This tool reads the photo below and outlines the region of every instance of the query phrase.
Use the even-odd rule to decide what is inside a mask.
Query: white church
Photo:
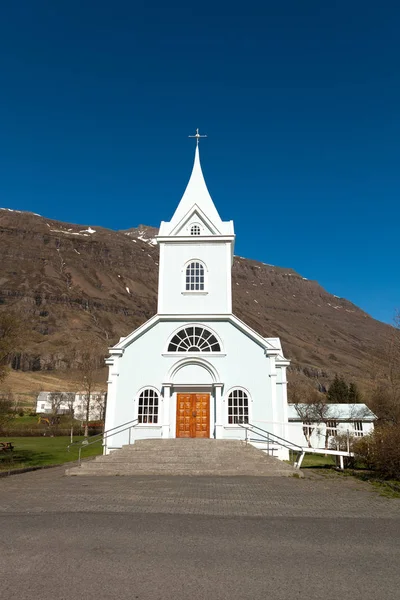
[[[188,185],[170,221],[161,222],[157,243],[160,251],[158,301],[157,314],[110,349],[108,387],[105,431],[119,428],[105,440],[105,453],[142,438],[191,438],[244,439],[245,431],[240,424],[249,423],[287,439],[288,435],[288,414],[286,369],[290,362],[283,356],[279,338],[265,338],[232,314],[232,293],[231,270],[233,261],[235,236],[233,221],[222,221],[206,186],[200,163],[198,131],[193,169]],[[134,420],[138,420],[134,428],[119,431]],[[286,450],[282,449],[280,458],[286,458]]]

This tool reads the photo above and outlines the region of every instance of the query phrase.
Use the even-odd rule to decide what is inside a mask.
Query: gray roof
[[[326,418],[329,419],[341,421],[373,421],[378,417],[370,410],[366,404],[360,403],[355,404],[326,404],[327,408]],[[300,415],[306,411],[307,407],[313,406],[306,404],[288,404],[288,417],[289,421],[304,421]],[[300,414],[295,410],[298,405]]]

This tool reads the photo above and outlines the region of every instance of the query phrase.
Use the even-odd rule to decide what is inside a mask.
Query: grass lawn
[[[303,460],[301,468],[331,468],[336,466],[335,456],[331,455],[317,454],[308,454],[306,453]]]
[[[312,453],[308,454],[306,453],[302,462],[301,469],[306,468],[332,468],[336,466],[335,458],[333,455],[315,454]],[[297,453],[292,453],[291,451],[290,463],[293,464],[294,460],[297,456]]]
[[[38,436],[44,432],[48,433],[50,430],[49,425],[39,422],[39,414],[34,416],[16,416],[4,425],[4,432],[25,429],[28,431],[33,430],[38,430]],[[59,429],[69,430],[71,426],[71,419],[69,415],[60,415],[57,427]],[[81,426],[81,421],[74,419],[74,427],[77,428]],[[40,415],[41,417],[45,418],[49,417],[49,415]],[[10,436],[12,438],[12,432]],[[0,433],[0,438],[2,437]]]
[[[38,417],[36,416],[23,416],[25,417],[16,416],[15,418],[8,422],[8,426],[9,425],[16,428],[30,427],[34,427],[38,425]]]
[[[10,469],[37,466],[43,466],[53,464],[60,464],[78,459],[78,447],[72,447],[70,452],[67,451],[67,447],[70,442],[69,436],[47,437],[6,437],[0,436],[0,441],[11,442],[14,446],[13,452],[0,452],[0,471],[6,471]],[[82,450],[82,458],[98,455],[102,453],[102,446],[100,441]],[[76,436],[73,441],[84,440],[83,436]]]

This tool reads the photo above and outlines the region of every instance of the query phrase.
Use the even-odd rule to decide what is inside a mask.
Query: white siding
[[[205,242],[199,237],[196,241],[177,243],[160,242],[160,267],[158,302],[158,314],[229,314],[231,310],[231,242]],[[205,265],[206,273],[206,288],[204,293],[187,293],[185,289],[185,266],[192,260],[199,260]]]
[[[159,322],[125,349],[123,356],[114,358],[115,363],[110,368],[110,372],[119,372],[118,376],[111,379],[110,388],[114,385],[118,385],[118,402],[108,402],[106,430],[137,418],[137,399],[139,391],[148,385],[154,387],[162,394],[164,383],[172,383],[169,415],[163,416],[162,398],[160,399],[159,424],[153,427],[148,426],[135,428],[135,437],[161,436],[162,419],[168,422],[168,437],[175,437],[176,393],[184,391],[207,391],[211,393],[211,412],[210,435],[214,435],[215,409],[213,405],[213,380],[218,379],[217,383],[222,383],[222,424],[224,428],[224,437],[242,438],[244,434],[240,427],[229,425],[227,399],[230,390],[235,387],[245,388],[249,395],[249,420],[255,424],[271,423],[276,420],[271,401],[275,384],[275,377],[271,377],[275,358],[265,356],[264,348],[228,321],[208,322],[204,318],[202,325],[207,326],[223,340],[223,353],[181,353],[171,354],[165,353],[168,340],[177,328],[177,322]],[[109,440],[108,446],[117,447],[126,442],[128,434],[124,433]],[[211,366],[214,376],[198,362],[204,361]],[[174,373],[176,367],[183,359],[190,362]],[[280,407],[277,413],[278,418],[284,414]],[[109,399],[113,397],[113,390],[109,389]],[[182,322],[182,328],[191,322]]]

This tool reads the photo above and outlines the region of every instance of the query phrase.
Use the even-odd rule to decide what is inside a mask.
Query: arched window
[[[198,236],[201,234],[201,230],[199,225],[197,224],[195,224],[191,226],[190,234],[194,236]]]
[[[193,326],[191,327],[187,327],[175,334],[169,344],[168,349],[169,352],[221,352],[220,345],[215,335],[206,329],[198,326]]]
[[[228,424],[248,423],[248,395],[243,390],[239,389],[235,389],[230,392],[228,399]]]
[[[158,423],[158,412],[159,398],[158,393],[153,389],[149,388],[142,391],[139,397],[138,406],[138,422],[144,424],[154,424]]]
[[[204,291],[205,287],[205,271],[204,266],[201,262],[193,261],[187,265],[186,270],[186,277],[185,281],[186,283],[185,287],[186,291]]]

